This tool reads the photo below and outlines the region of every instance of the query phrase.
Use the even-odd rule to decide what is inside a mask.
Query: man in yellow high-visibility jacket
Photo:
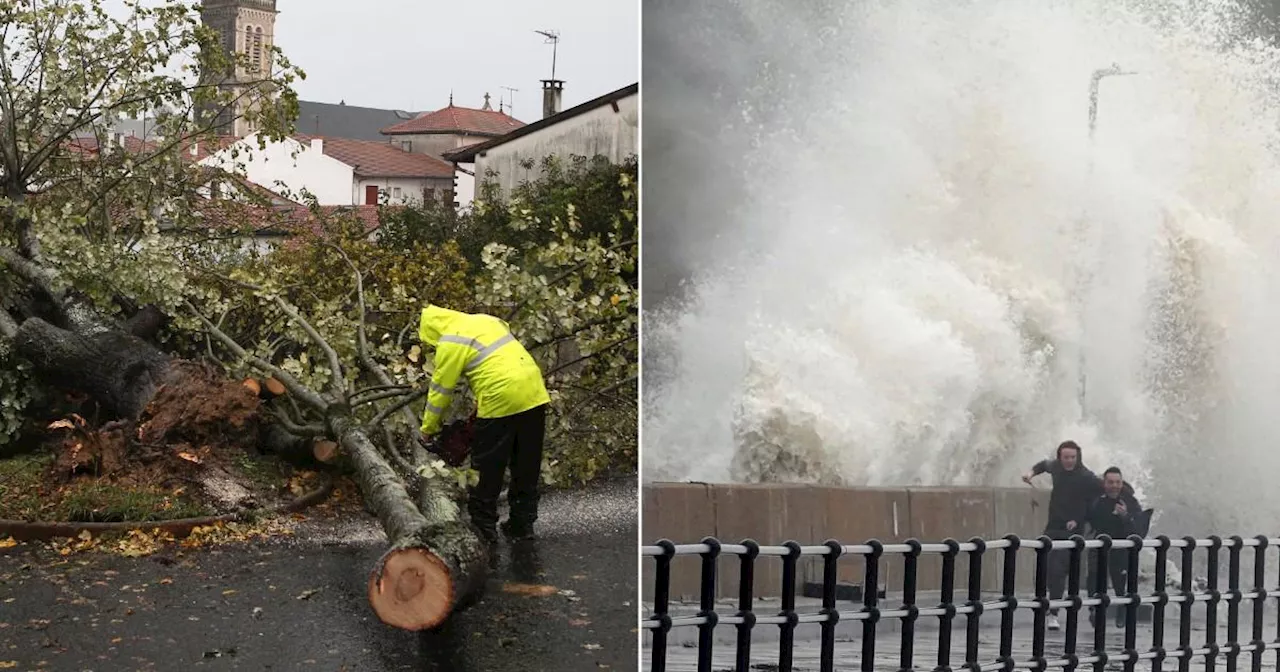
[[[421,342],[435,349],[434,371],[420,432],[428,439],[441,430],[445,410],[449,407],[459,378],[465,375],[478,403],[474,445],[471,454],[472,465],[479,473],[479,482],[469,489],[468,509],[473,523],[489,543],[497,540],[497,501],[508,465],[512,475],[508,491],[509,515],[501,530],[512,540],[532,537],[537,514],[546,411],[550,400],[540,368],[528,352],[513,336],[506,322],[491,315],[462,313],[429,304],[421,313],[419,335]]]

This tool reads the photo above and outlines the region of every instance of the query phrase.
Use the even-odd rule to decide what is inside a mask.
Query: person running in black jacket
[[[1023,481],[1030,484],[1035,476],[1045,473],[1051,474],[1054,483],[1050,498],[1048,520],[1043,534],[1055,540],[1063,540],[1084,532],[1083,528],[1087,521],[1091,504],[1103,494],[1102,479],[1082,464],[1082,452],[1077,443],[1067,440],[1057,446],[1056,459],[1046,460],[1037,463],[1023,477]],[[1051,600],[1062,599],[1066,586],[1069,557],[1068,551],[1050,552],[1048,586]],[[1057,631],[1061,627],[1057,617],[1058,609],[1050,609],[1047,621],[1048,629]]]
[[[1124,539],[1131,535],[1139,533],[1137,518],[1142,513],[1142,509],[1131,488],[1127,488],[1120,469],[1113,466],[1104,471],[1103,485],[1104,493],[1091,504],[1087,520],[1095,536],[1104,534],[1114,539]],[[1124,596],[1126,592],[1127,567],[1130,551],[1126,549],[1112,549],[1108,555],[1108,574],[1116,596]],[[1096,565],[1091,570],[1090,589],[1096,584]],[[1116,610],[1117,625],[1123,625],[1123,611]]]

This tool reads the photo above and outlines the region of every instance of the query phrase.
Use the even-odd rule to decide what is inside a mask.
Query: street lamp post
[[[1088,175],[1093,175],[1094,155],[1094,140],[1097,123],[1098,101],[1101,80],[1110,76],[1125,76],[1137,74],[1133,71],[1126,71],[1114,62],[1110,67],[1094,70],[1090,79],[1089,122],[1089,152]],[[1087,389],[1087,380],[1085,364],[1085,349],[1081,342],[1078,354],[1078,402],[1082,414],[1087,415],[1086,399]],[[1080,320],[1085,321],[1086,291],[1090,283],[1092,273],[1082,273],[1079,284]],[[1087,254],[1091,252],[1085,244],[1088,233],[1088,217],[1087,212],[1081,221],[1080,235],[1082,251]],[[1083,328],[1080,341],[1083,341]]]

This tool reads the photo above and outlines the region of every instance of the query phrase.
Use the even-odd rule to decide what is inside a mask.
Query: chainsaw
[[[444,426],[438,436],[425,442],[425,447],[427,451],[440,457],[448,466],[456,468],[462,466],[469,456],[474,435],[474,426],[476,417],[474,413],[466,419],[455,421]]]

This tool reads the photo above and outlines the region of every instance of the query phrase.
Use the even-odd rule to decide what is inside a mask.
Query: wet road
[[[394,630],[380,623],[368,607],[365,582],[386,541],[372,519],[307,523],[285,540],[165,553],[134,559],[92,552],[62,557],[40,545],[0,550],[0,670],[306,670],[381,671],[636,670],[636,491],[634,483],[620,482],[576,492],[547,494],[542,509],[539,540],[516,547],[503,543],[499,563],[480,602],[455,616],[442,631],[425,635]],[[515,590],[515,584],[552,585],[534,597]]]
[[[792,670],[796,672],[816,672],[821,669],[819,636],[820,626],[811,624],[797,627]],[[665,669],[669,672],[694,672],[697,668],[696,629],[682,628],[667,648]],[[938,628],[923,620],[912,641],[910,663],[922,671],[940,665]],[[904,668],[901,630],[877,633],[874,651],[875,669],[896,670]],[[979,633],[976,660],[985,666],[999,662],[1000,655],[999,617],[983,618]],[[1032,661],[1034,631],[1030,613],[1019,613],[1016,618],[1010,654],[1018,661]],[[836,670],[859,669],[863,658],[862,638],[842,636],[835,639],[834,660]],[[779,659],[779,641],[766,635],[753,642],[750,652],[751,667],[758,670],[776,670]],[[953,627],[948,665],[957,670],[966,663],[966,642],[965,619],[961,616]],[[717,672],[735,669],[736,648],[732,642],[720,641],[712,647],[712,669]],[[1207,641],[1203,605],[1195,608],[1189,643],[1198,650]],[[1049,661],[1060,659],[1064,653],[1064,632],[1047,632],[1044,654]],[[1093,650],[1094,632],[1082,618],[1075,651],[1083,658]],[[1179,644],[1178,619],[1171,615],[1166,620],[1163,644],[1172,657]],[[1105,651],[1116,656],[1125,649],[1123,631],[1108,626]],[[1153,647],[1151,623],[1140,623],[1137,628],[1136,650],[1144,654]],[[1243,608],[1235,639],[1243,644],[1251,640],[1252,618]],[[1269,607],[1263,622],[1263,641],[1275,641],[1277,630],[1274,608]],[[1220,644],[1231,641],[1224,608],[1219,615],[1215,640]],[[1259,670],[1276,670],[1276,651],[1261,654]],[[1190,670],[1214,669],[1201,654],[1191,657]],[[652,670],[652,643],[646,640],[646,649],[642,653],[642,670]],[[1252,652],[1243,652],[1238,659],[1239,669],[1249,668],[1254,659]],[[1220,653],[1216,658],[1216,669],[1225,669],[1227,655]],[[1124,670],[1124,662],[1108,662],[1106,670]],[[1171,657],[1164,664],[1164,670],[1177,669],[1178,660]],[[1151,661],[1143,660],[1136,665],[1138,670],[1151,670]],[[1080,669],[1094,669],[1091,665],[1082,665]],[[733,626],[720,626],[731,633]]]

